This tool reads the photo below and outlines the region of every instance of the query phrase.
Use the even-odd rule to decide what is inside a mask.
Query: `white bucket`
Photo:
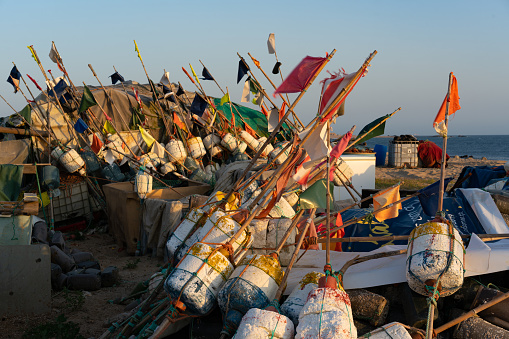
[[[206,154],[206,150],[201,138],[202,137],[196,137],[189,139],[187,142],[191,157],[197,159],[205,155]]]
[[[166,149],[171,156],[169,156],[169,161],[172,162],[183,162],[187,156],[187,152],[182,141],[174,139],[172,139],[167,143],[166,148]]]
[[[318,287],[318,280],[325,275],[319,272],[310,272],[305,275],[295,287],[285,301],[281,306],[281,312],[289,318],[291,319],[295,326],[297,326],[299,322],[299,315],[307,300],[308,295],[310,292]]]
[[[410,339],[412,338],[408,332],[404,325],[396,322],[392,322],[374,330],[358,338],[382,339]]]
[[[451,227],[446,223],[431,221],[418,226],[411,232],[408,245],[406,268],[406,273],[407,281],[411,289],[415,292],[425,296],[429,296],[431,292],[427,290],[425,282],[429,280],[436,280],[440,278],[440,282],[442,289],[439,295],[442,297],[451,295],[461,287],[463,283],[464,273],[464,246],[459,232],[452,226]],[[451,256],[449,264],[448,262],[449,256]]]
[[[299,325],[297,326],[295,339],[314,338],[353,338],[357,338],[357,331],[354,323],[350,301],[346,292],[342,289],[324,288],[316,288],[309,293],[306,303],[302,309],[299,316]]]
[[[176,251],[179,247],[187,238],[192,231],[196,228],[201,226],[196,224],[205,213],[202,209],[194,208],[184,218],[175,230],[170,236],[166,244],[167,249],[170,257],[173,257]]]
[[[255,339],[294,339],[294,325],[291,320],[284,315],[269,311],[256,308],[251,308],[244,316],[233,339],[242,339],[246,338]]]
[[[269,153],[273,151],[273,147],[269,142],[265,148],[261,155],[262,156],[266,157]],[[256,149],[257,153],[259,150],[264,144],[267,140],[267,138],[266,137],[262,137],[258,139],[259,144]]]
[[[209,134],[203,139],[203,143],[206,149],[209,150],[213,147],[217,145],[220,145],[221,141],[221,139],[218,135],[214,134]]]
[[[281,142],[283,143],[278,143],[274,148],[269,154],[269,159],[272,160],[280,153],[281,153],[286,146],[287,146],[288,142]],[[278,165],[281,165],[288,157],[290,153],[290,147],[284,151],[284,153],[279,156],[275,161]]]
[[[85,171],[81,171],[85,165],[85,163],[83,159],[74,149],[71,149],[60,156],[60,162],[65,168],[69,173],[73,173],[77,171],[79,171],[83,176]]]
[[[238,146],[238,141],[232,134],[228,133],[226,134],[225,134],[221,142],[221,143],[228,151],[233,152]]]
[[[160,172],[164,175],[165,175],[176,170],[176,166],[170,162],[169,162],[162,164],[160,167]]]
[[[153,178],[149,175],[144,173],[143,174],[139,173],[136,175],[134,188],[140,198],[141,199],[145,199],[148,193],[152,192],[152,182]]]
[[[245,131],[241,131],[240,133],[240,137],[244,140],[251,150],[256,151],[257,147],[258,149],[259,144],[258,140],[257,140],[247,132]]]

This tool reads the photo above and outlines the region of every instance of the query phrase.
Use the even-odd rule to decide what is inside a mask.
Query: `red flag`
[[[28,78],[32,81],[39,90],[42,91],[42,89],[38,84],[30,75],[26,74]]]
[[[343,225],[342,217],[340,213],[338,213],[337,216],[335,225],[337,226],[335,227],[339,227]],[[334,237],[338,238],[342,238],[343,237],[345,233],[344,229],[342,229],[333,233]],[[337,242],[335,246],[334,251],[342,251],[342,243],[338,242]]]
[[[335,146],[331,151],[330,154],[331,158],[337,159],[338,158],[342,155],[352,137],[352,134],[349,130]],[[334,177],[334,174],[335,166],[334,166],[330,168],[330,173],[329,177],[330,177],[332,181]]]
[[[315,75],[321,66],[326,62],[327,58],[313,57],[307,56],[300,62],[277,89],[274,93],[275,98],[277,94],[284,93],[293,93],[300,92],[305,89],[306,85],[310,82],[311,78]]]
[[[286,102],[283,102],[283,103],[280,110],[279,111],[279,121],[281,121],[283,116],[285,115]]]
[[[92,143],[91,148],[96,154],[100,151],[103,145],[103,144],[100,139],[99,139],[95,133],[93,135],[93,139]]]
[[[444,124],[446,107],[447,102],[450,102],[449,108],[448,115],[454,114],[457,110],[461,109],[459,102],[459,97],[458,93],[457,80],[455,76],[451,72],[452,81],[451,85],[449,99],[446,93],[446,95],[437,115],[434,121],[433,126],[438,133],[446,133],[447,131]]]
[[[301,164],[297,166],[295,173],[292,177],[295,181],[304,187],[306,184],[308,180],[309,175],[312,169],[312,165],[308,169],[304,168],[304,164],[311,160],[310,159],[309,155],[308,155]]]
[[[269,113],[263,105],[262,104],[261,109],[262,113],[267,117],[269,116]]]
[[[176,125],[182,130],[186,131],[187,133],[187,129],[185,125],[180,118],[176,113],[177,112],[173,112],[173,120]]]

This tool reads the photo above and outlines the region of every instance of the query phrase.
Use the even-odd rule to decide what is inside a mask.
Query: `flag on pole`
[[[13,67],[10,72],[8,79],[7,77],[7,82],[11,84],[14,88],[14,93],[18,93],[17,92],[19,88],[19,79],[21,78],[21,74],[18,70],[16,66],[13,66]]]
[[[300,194],[299,200],[301,209],[322,208],[327,208],[327,188],[325,179],[320,179]],[[333,194],[334,186],[332,182],[329,182],[329,186],[331,195],[329,201],[330,199],[330,205],[333,206]]]
[[[312,167],[309,155],[307,155],[305,159],[296,168],[295,174],[292,176],[293,180],[294,180],[301,185],[305,189],[306,184],[308,180],[309,175],[312,169]]]
[[[242,102],[249,102],[250,100],[250,78],[248,78],[245,82],[242,94],[241,101]]]
[[[206,67],[204,67],[202,71],[202,76],[203,76],[202,80],[214,80],[213,76],[210,73]]]
[[[170,73],[166,71],[163,75],[160,80],[160,83],[164,85],[169,85],[170,83],[169,74]]]
[[[261,105],[261,110],[264,115],[268,118],[270,114],[263,105],[262,107]]]
[[[460,97],[459,97],[456,77],[451,73],[452,80],[451,85],[449,96],[448,98],[447,93],[442,104],[434,121],[433,126],[438,133],[443,136],[447,135],[447,128],[445,125],[445,117],[447,101],[449,104],[448,116],[454,114],[457,110],[461,109],[459,102]]]
[[[144,129],[140,126],[139,128],[142,138],[146,144],[148,149],[150,149],[154,143],[155,141],[155,139]]]
[[[276,50],[275,49],[275,35],[274,33],[270,33],[268,39],[267,43],[268,49],[269,54],[275,54]]]
[[[51,88],[47,90],[48,92],[48,96],[53,97],[57,96],[56,97],[58,100],[63,95],[65,91],[68,86],[64,79],[60,79],[56,85],[51,89]]]
[[[192,103],[191,106],[190,111],[195,114],[201,117],[203,114],[208,105],[207,101],[201,97],[198,93],[196,93]]]
[[[85,85],[79,109],[79,113],[81,113],[85,111],[89,108],[97,104],[97,103],[89,88]]]
[[[65,73],[62,66],[61,66],[58,53],[55,46],[54,42],[52,42],[52,46],[50,50],[49,57],[53,62],[57,64],[58,68],[63,72]]]
[[[277,61],[273,68],[272,73],[273,74],[279,74],[280,70],[280,66],[283,64],[281,62]]]
[[[123,76],[121,76],[117,71],[108,77],[111,77],[111,80],[113,85],[120,81],[121,83],[125,81]]]
[[[227,93],[221,98],[220,105],[222,105],[226,103],[230,102],[229,93]]]
[[[152,153],[156,154],[159,158],[163,159],[165,156],[165,149],[161,144],[154,140],[152,147],[150,151]]]
[[[40,62],[36,55],[32,45],[31,46],[27,46],[27,47],[30,51],[32,55],[32,58],[37,62],[35,63],[40,64]]]
[[[194,69],[190,63],[189,64],[189,65],[194,77],[198,83],[199,85],[200,83],[199,79],[195,71],[194,70]]]
[[[321,101],[319,110],[319,114],[322,114],[332,103],[341,92],[350,82],[354,77],[356,73],[345,74],[344,70],[340,70],[339,72],[333,75],[329,78],[324,79],[322,82]],[[335,106],[331,112],[331,114],[335,114],[338,110],[343,101]],[[342,114],[339,115],[344,115],[344,110]]]
[[[170,87],[166,86],[167,85],[162,85],[163,89],[163,93],[164,97],[163,98],[168,100],[174,103],[176,103],[176,101],[174,97],[174,93],[175,92],[171,91]]]
[[[240,59],[239,62],[238,70],[237,85],[243,77],[247,74],[250,68],[249,67],[244,61],[243,59]]]
[[[179,83],[179,85],[176,95],[179,96],[183,94],[185,94],[185,92],[181,85]]]
[[[268,127],[268,132],[271,133],[273,132],[275,128],[278,124],[280,120],[279,117],[279,110],[275,107],[273,107],[269,113],[267,117]],[[263,110],[263,105],[262,108]]]
[[[374,210],[376,210],[389,205],[399,200],[400,200],[400,191],[399,193],[400,184],[395,187],[391,187],[387,189],[383,190],[379,192],[373,196],[373,206]],[[379,212],[375,214],[376,219],[382,222],[387,219],[396,218],[399,214],[399,209],[402,209],[401,203],[398,203],[389,208]]]
[[[339,142],[333,148],[330,153],[331,158],[335,158],[336,159],[340,157],[343,153],[352,137],[352,133],[350,131],[343,135],[343,136]]]
[[[139,51],[136,41],[134,39],[135,49],[136,53],[137,51],[138,57],[140,60],[141,62],[142,60],[142,58]]]
[[[31,124],[31,105],[29,104],[28,104],[18,113],[29,123],[27,124]]]
[[[32,81],[39,90],[42,91],[42,89],[38,84],[30,75],[26,74],[28,78]]]
[[[307,128],[299,134],[299,138],[302,140],[311,132],[310,136],[308,137],[307,141],[303,147],[307,152],[310,157],[311,161],[319,160],[326,156],[330,150],[327,145],[326,139],[327,133],[327,123],[322,123],[312,132],[311,133],[312,126]]]
[[[357,145],[358,144],[366,141],[377,136],[384,135],[386,120],[391,116],[389,115],[385,115],[381,117],[376,119],[370,123],[363,127],[363,129],[357,134],[362,138],[354,140]],[[375,129],[364,136],[362,136],[378,124],[381,124],[375,128]],[[379,122],[384,121],[381,123]]]
[[[440,184],[440,180],[418,191],[420,193],[418,196],[420,202],[424,213],[430,216],[434,217],[438,210],[439,192]],[[449,183],[453,178],[444,178],[444,190],[446,189]]]
[[[79,117],[76,123],[75,122],[74,129],[79,133],[83,133],[89,128],[87,124],[80,118]]]
[[[116,132],[113,126],[110,122],[111,121],[106,120],[104,124],[103,129],[104,134],[115,134]]]
[[[95,132],[93,135],[92,145],[91,143],[91,148],[94,152],[94,153],[98,154],[101,149],[103,145],[103,144],[99,138],[97,136]]]
[[[274,98],[277,94],[284,93],[292,93],[301,92],[311,80],[316,73],[319,69],[327,60],[327,58],[314,57],[306,56],[293,70],[283,82],[276,90],[274,93]]]
[[[180,129],[185,131],[188,132],[186,126],[175,111],[173,113],[173,121]]]

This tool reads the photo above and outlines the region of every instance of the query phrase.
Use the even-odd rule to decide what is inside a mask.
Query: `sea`
[[[509,135],[466,135],[462,136],[449,136],[447,142],[447,147],[446,151],[449,156],[471,156],[476,159],[480,159],[485,156],[488,160],[504,160],[509,161]],[[388,146],[393,137],[382,136],[384,137],[378,137],[368,140],[366,143],[368,147],[373,148],[377,144]],[[442,148],[443,138],[437,135],[431,136],[418,136],[414,136],[419,140],[430,140]]]

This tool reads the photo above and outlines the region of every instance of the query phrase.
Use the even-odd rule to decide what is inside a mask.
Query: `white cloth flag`
[[[270,33],[269,36],[267,43],[268,49],[269,54],[275,54],[275,35],[274,33]]]
[[[169,72],[165,72],[162,77],[160,81],[161,84],[165,85],[169,85],[170,83],[169,76]]]
[[[241,99],[241,102],[250,102],[250,84],[249,77],[247,81],[246,79],[244,86]]]
[[[313,131],[305,143],[304,148],[309,156],[311,161],[321,159],[326,156],[332,149],[327,147],[326,139],[327,127],[327,123],[323,122]],[[313,126],[310,126],[299,134],[299,139],[303,140],[309,132]]]
[[[269,133],[273,132],[276,126],[278,125],[279,121],[279,110],[275,107],[270,110],[269,115],[267,121],[268,119],[268,131]]]
[[[55,46],[54,42],[52,42],[52,46],[49,54],[49,58],[55,63],[59,62],[58,61],[58,54],[56,50],[56,46]]]

